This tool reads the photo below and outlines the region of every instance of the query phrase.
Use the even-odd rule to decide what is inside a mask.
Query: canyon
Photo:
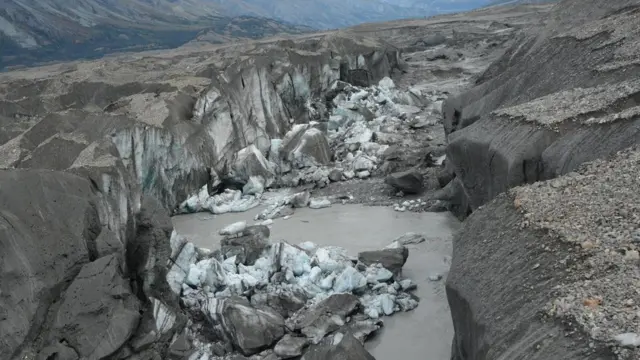
[[[638,1],[563,0],[553,4],[517,4],[420,19],[365,24],[346,29],[223,44],[208,43],[16,70],[0,74],[0,352],[7,359],[266,359],[385,358],[408,351],[408,358],[467,360],[496,359],[636,359],[640,355],[638,274],[640,230],[640,153]]]

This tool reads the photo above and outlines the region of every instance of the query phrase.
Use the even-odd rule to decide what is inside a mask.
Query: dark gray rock
[[[348,334],[349,334],[355,338],[363,344],[364,344],[367,339],[380,329],[383,325],[382,320],[378,319],[371,319],[367,316],[363,314],[357,314],[352,317],[351,321],[346,325],[339,331]]]
[[[0,261],[3,265],[0,271],[0,307],[0,353],[10,357],[27,338],[28,333],[38,334],[43,323],[48,322],[45,311],[61,294],[84,264],[88,263],[96,254],[91,251],[93,242],[102,231],[94,195],[90,182],[73,174],[41,170],[0,170],[0,250]]]
[[[266,307],[258,308],[251,305],[246,299],[238,297],[232,297],[220,300],[210,299],[211,303],[206,305],[207,312],[209,313],[210,321],[215,324],[219,321],[225,334],[231,342],[235,349],[248,356],[255,354],[274,344],[284,336],[285,332],[284,320],[281,315],[273,310]]]
[[[333,182],[337,182],[342,181],[343,177],[343,172],[337,169],[333,169],[329,174],[328,176],[329,180]]]
[[[83,358],[103,359],[114,353],[124,345],[133,334],[137,327],[140,319],[140,302],[131,291],[128,283],[124,278],[121,270],[122,265],[115,255],[110,255],[84,265],[63,296],[61,302],[54,325],[55,332],[59,338],[64,339],[77,351],[79,356]]]
[[[272,291],[254,294],[251,298],[252,304],[259,307],[262,306],[266,306],[278,312],[285,319],[289,318],[299,310],[304,307],[307,301],[307,296],[302,290],[295,288],[281,288],[276,291]],[[275,274],[272,278],[272,282],[277,283],[284,281],[284,274],[280,272]],[[276,274],[282,274],[282,279],[278,279]]]
[[[140,211],[137,215],[137,231],[135,237],[127,243],[126,254],[127,268],[130,276],[134,281],[134,290],[142,300],[151,297],[160,299],[176,309],[179,308],[177,295],[172,293],[166,280],[167,274],[167,265],[170,259],[171,253],[170,239],[173,228],[169,214],[158,200],[149,196],[143,196]]]
[[[513,206],[513,199],[503,194],[470,216],[461,230],[454,238],[454,253],[446,284],[446,291],[455,330],[452,355],[452,360],[463,360],[484,357],[490,348],[498,357],[502,354],[522,354],[517,358],[533,360],[562,359],[579,360],[611,359],[615,358],[608,346],[594,342],[595,348],[590,348],[590,338],[579,333],[566,337],[565,327],[559,322],[540,318],[539,311],[550,300],[555,286],[559,286],[571,273],[566,271],[558,271],[557,264],[564,260],[571,250],[564,246],[554,247],[554,251],[545,251],[542,245],[558,243],[549,237],[529,229],[521,230],[521,224],[524,219]],[[534,271],[530,270],[536,263],[539,267]],[[510,266],[505,266],[506,258]]]
[[[265,249],[270,246],[269,239],[270,231],[268,227],[263,225],[248,226],[239,237],[227,237],[221,240],[221,250],[225,257],[237,256],[237,261],[246,265],[253,265]]]
[[[160,352],[154,349],[149,349],[138,353],[133,354],[129,356],[124,357],[128,360],[164,360]]]
[[[346,323],[346,317],[354,312],[360,305],[359,299],[355,295],[344,293],[332,295],[309,309],[302,310],[294,317],[287,321],[287,325],[291,330],[299,331],[310,339],[312,343],[316,344],[328,334],[338,329]]]
[[[275,355],[283,359],[288,359],[297,357],[303,355],[303,350],[308,346],[309,340],[305,337],[298,337],[287,334],[275,345],[274,350]]]
[[[292,207],[295,208],[303,208],[308,206],[310,201],[310,195],[311,195],[309,191],[302,191],[304,192],[297,193],[293,195],[290,202]]]
[[[349,334],[344,335],[339,332],[327,338],[321,343],[316,345],[312,345],[305,353],[300,360],[325,360],[329,359],[336,360],[375,360],[375,359],[356,338]]]
[[[401,247],[380,250],[360,252],[358,255],[358,261],[368,266],[378,263],[391,272],[396,276],[400,274],[405,263],[409,255],[409,249],[403,246],[399,246]]]
[[[455,51],[451,49],[447,48],[441,48],[443,49],[439,49],[428,52],[425,57],[428,61],[445,60],[457,60],[462,56]]]
[[[407,171],[398,172],[390,174],[386,177],[386,183],[390,185],[396,189],[404,192],[405,193],[412,193],[410,194],[420,193],[424,189],[423,178],[422,174],[415,170],[416,169],[406,170]]]
[[[189,357],[194,351],[193,347],[186,335],[184,331],[176,336],[170,345],[168,351],[168,355],[171,360],[180,360]]]
[[[56,343],[46,347],[39,352],[35,360],[48,360],[52,359],[61,360],[80,360],[78,353],[73,349],[69,347],[64,343]]]
[[[637,6],[637,1],[624,1],[604,4],[595,0],[567,0],[552,10],[545,31],[525,34],[479,77],[474,88],[455,97],[449,98],[443,105],[445,131],[448,135],[447,158],[462,186],[462,195],[469,208],[460,207],[458,215],[462,216],[486,203],[510,187],[556,177],[574,171],[584,162],[607,157],[640,141],[640,121],[633,108],[638,105],[637,90],[623,91],[626,85],[633,89],[636,85],[620,83],[635,77],[637,67],[620,57],[620,53],[637,53],[638,45],[629,39],[637,33],[636,21],[625,10]],[[595,36],[600,31],[614,31],[617,35],[612,38]],[[590,97],[584,94],[594,90],[599,94]],[[548,114],[557,114],[550,123]]]

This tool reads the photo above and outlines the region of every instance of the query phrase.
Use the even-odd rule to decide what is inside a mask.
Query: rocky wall
[[[273,137],[282,137],[294,122],[305,122],[323,110],[312,103],[333,81],[365,74],[357,81],[375,82],[400,66],[398,51],[376,41],[336,37],[272,45],[245,54],[232,66],[213,76],[211,87],[199,95],[184,89],[138,85],[114,87],[110,85],[84,91],[71,86],[69,96],[54,93],[45,101],[39,99],[29,106],[22,98],[8,100],[2,111],[14,121],[1,145],[0,198],[0,265],[0,354],[8,358],[63,359],[164,359],[179,353],[179,331],[184,328],[186,318],[166,281],[167,269],[173,262],[169,245],[172,228],[166,211],[211,180],[211,171],[223,169],[225,162],[233,161],[237,151],[253,143],[266,154]],[[161,106],[134,113],[139,99],[159,98]],[[124,94],[97,98],[104,89],[121,89]],[[60,82],[46,80],[37,86],[65,88]]]
[[[626,82],[636,78],[639,68],[632,58],[640,52],[640,48],[635,40],[638,19],[637,0],[605,4],[590,2],[586,4],[568,0],[560,3],[552,10],[545,28],[538,34],[525,36],[510,49],[478,79],[475,87],[446,101],[443,107],[446,131],[449,136],[448,160],[466,199],[459,202],[458,215],[464,216],[509,187],[557,176],[574,170],[580,163],[612,154],[639,141],[636,112],[640,99],[634,82]],[[555,113],[558,117],[550,121]]]
[[[525,35],[480,77],[470,90],[447,100],[443,106],[448,141],[446,170],[440,178],[445,182],[450,179],[445,192],[452,210],[461,217],[467,217],[464,228],[455,238],[452,265],[447,282],[447,293],[455,329],[451,359],[625,359],[637,356],[633,349],[619,350],[613,337],[596,335],[612,324],[594,330],[588,325],[590,316],[599,316],[601,303],[591,310],[588,295],[575,301],[579,303],[570,317],[549,317],[547,310],[557,291],[580,279],[586,285],[593,280],[588,269],[593,263],[589,255],[580,254],[580,245],[564,242],[550,235],[556,230],[548,222],[564,220],[551,214],[551,209],[569,209],[565,202],[572,198],[572,193],[587,188],[616,187],[619,175],[602,179],[594,174],[584,182],[554,193],[551,203],[531,203],[531,208],[546,209],[548,215],[538,228],[529,227],[529,218],[520,209],[520,200],[506,191],[520,185],[535,192],[558,187],[552,180],[543,186],[539,182],[567,175],[570,179],[582,164],[599,159],[606,159],[640,142],[640,98],[637,85],[639,70],[637,59],[640,49],[636,40],[640,5],[638,1],[604,2],[563,0],[554,7],[546,20],[546,25],[539,33]],[[584,201],[597,210],[612,201],[624,201],[612,193],[606,197],[583,197]],[[618,274],[607,279],[608,283],[622,281],[627,275]],[[580,214],[582,207],[570,208],[567,213]],[[612,162],[605,168],[616,169],[618,163]],[[630,241],[625,234],[620,242]],[[614,232],[620,230],[610,224]]]

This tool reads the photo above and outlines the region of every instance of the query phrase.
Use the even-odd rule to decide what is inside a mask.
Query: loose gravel
[[[611,344],[620,359],[640,359],[640,233],[640,148],[622,151],[609,161],[600,160],[584,165],[581,170],[556,179],[512,189],[515,207],[520,209],[525,217],[521,227],[546,230],[561,241],[575,245],[578,262],[572,266],[571,282],[557,287],[557,297],[546,307],[549,315],[572,320],[594,340]]]

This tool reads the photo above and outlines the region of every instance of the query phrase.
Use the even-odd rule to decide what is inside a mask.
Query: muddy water
[[[410,360],[448,360],[450,356],[450,346],[453,333],[448,307],[445,296],[443,280],[435,282],[429,280],[429,276],[438,273],[446,276],[451,249],[451,235],[460,225],[449,213],[400,213],[384,207],[367,207],[359,205],[333,205],[332,207],[318,210],[300,209],[288,220],[276,219],[271,228],[271,240],[285,240],[291,243],[310,241],[320,245],[337,245],[345,248],[355,255],[358,251],[379,249],[389,244],[392,239],[407,232],[418,232],[426,234],[427,242],[410,246],[410,255],[402,273],[418,284],[417,294],[421,300],[419,307],[413,311],[405,313],[397,313],[390,317],[384,317],[384,327],[373,340],[367,343],[368,350],[379,360],[395,359],[399,357]],[[215,248],[219,241],[218,230],[230,223],[243,220],[254,224],[253,217],[259,210],[218,216],[199,214],[177,216],[173,218],[175,229],[200,247]]]

